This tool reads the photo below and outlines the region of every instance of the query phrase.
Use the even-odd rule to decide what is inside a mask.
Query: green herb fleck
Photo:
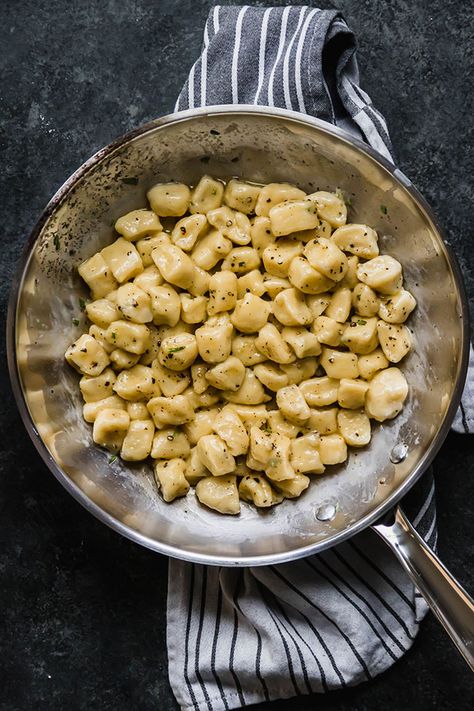
[[[122,182],[125,184],[130,185],[137,185],[139,181],[140,180],[136,177],[125,177],[127,178],[122,178]]]
[[[178,346],[180,347],[176,347],[169,349],[168,350],[169,353],[175,353],[184,350],[184,346]]]
[[[108,462],[109,464],[113,464],[117,459],[117,455],[113,455],[108,458]]]
[[[357,324],[363,326],[361,325],[366,325],[367,321],[362,319],[358,319],[357,322]]]
[[[350,196],[346,196],[343,190],[339,188],[338,188],[335,193],[338,198],[348,206],[352,206],[352,200]]]
[[[84,311],[86,306],[86,301],[82,298],[80,298],[79,301],[79,305],[81,310]]]
[[[73,317],[72,322],[75,326],[78,326],[80,322],[79,319],[75,318],[74,319]]]
[[[56,235],[55,235],[53,240],[56,251],[59,251],[60,249],[60,241],[58,236]]]
[[[112,332],[112,336],[113,340],[116,340],[116,332]]]
[[[380,207],[381,212],[385,215],[386,215],[388,211],[386,206],[383,204],[381,204]]]

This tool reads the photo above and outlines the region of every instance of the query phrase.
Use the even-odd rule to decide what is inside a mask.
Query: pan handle
[[[393,525],[376,524],[372,527],[383,539],[392,550],[416,587],[450,636],[456,647],[474,672],[474,601],[460,585],[427,545],[404,515],[401,509],[397,508]]]

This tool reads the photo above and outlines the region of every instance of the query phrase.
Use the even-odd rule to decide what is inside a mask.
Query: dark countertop
[[[104,527],[74,501],[40,462],[15,409],[5,367],[2,371],[0,410],[4,447],[1,454],[0,599],[2,618],[0,641],[0,711],[53,710],[171,711],[177,708],[168,684],[165,638],[166,559],[135,545]],[[0,296],[5,310],[9,286],[24,240],[46,202],[70,173],[94,151],[128,129],[173,109],[176,96],[200,47],[203,24],[211,3],[205,0],[85,0],[70,2],[63,0],[6,0],[0,7],[2,89],[0,99],[3,158],[1,172],[3,252],[1,263]],[[460,260],[471,300],[474,296],[472,220],[472,116],[468,100],[474,78],[468,9],[451,0],[411,3],[400,0],[340,0],[335,3],[357,34],[363,86],[388,119],[400,166],[432,203]],[[334,711],[472,709],[473,695],[472,677],[430,614],[410,652],[384,675],[365,685],[342,692],[253,707],[284,711],[317,708]],[[473,519],[471,504],[474,496],[474,437],[450,434],[436,461],[440,555],[468,589],[474,590]]]

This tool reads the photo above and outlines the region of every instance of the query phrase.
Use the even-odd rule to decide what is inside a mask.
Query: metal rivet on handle
[[[337,509],[335,505],[331,504],[328,504],[320,506],[316,512],[316,516],[317,520],[322,521],[329,521],[335,518]]]
[[[394,446],[390,454],[390,461],[393,463],[399,463],[403,461],[406,457],[408,452],[408,448],[406,444],[401,443]]]

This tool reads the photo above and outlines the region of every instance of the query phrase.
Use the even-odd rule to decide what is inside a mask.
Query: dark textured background
[[[1,431],[5,441],[0,461],[0,710],[171,711],[177,708],[168,685],[165,644],[166,559],[136,546],[101,525],[69,497],[38,460],[13,404],[5,368],[1,369]],[[4,310],[16,262],[27,234],[50,196],[83,160],[114,137],[173,108],[176,96],[200,47],[202,28],[211,3],[203,0],[2,0],[0,7],[1,126],[2,158],[0,171],[2,247],[0,293]],[[389,121],[399,164],[432,203],[460,259],[471,299],[474,295],[472,220],[473,160],[472,138],[473,24],[472,4],[441,0],[410,2],[406,0],[342,0],[335,2],[357,34],[363,86]],[[411,651],[389,671],[371,683],[344,692],[266,705],[264,709],[354,711],[389,709],[437,709],[462,711],[473,708],[472,678],[432,616],[428,616]],[[441,556],[469,590],[474,588],[471,503],[474,495],[474,438],[450,434],[436,462]]]

